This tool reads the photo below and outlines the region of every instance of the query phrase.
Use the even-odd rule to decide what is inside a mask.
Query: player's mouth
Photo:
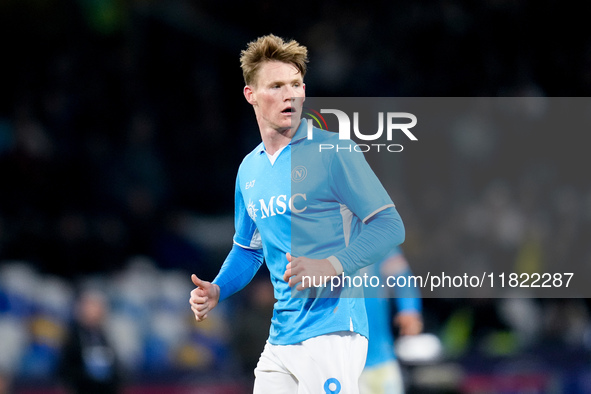
[[[295,111],[297,110],[293,107],[290,106],[285,108],[281,111],[284,114],[289,114],[297,112]]]

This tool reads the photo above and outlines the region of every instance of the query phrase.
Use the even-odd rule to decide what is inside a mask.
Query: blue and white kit
[[[241,289],[252,279],[264,260],[269,270],[276,300],[268,342],[274,345],[291,345],[321,335],[342,331],[355,332],[367,337],[368,330],[364,299],[347,297],[294,297],[291,289],[283,279],[287,263],[286,253],[316,259],[329,258],[338,274],[353,275],[361,268],[381,260],[396,245],[404,240],[404,228],[400,217],[389,196],[361,153],[352,148],[355,142],[338,139],[338,134],[313,128],[313,139],[307,139],[307,121],[303,119],[291,142],[271,160],[261,142],[241,163],[236,180],[234,245],[213,283],[220,285],[220,301]],[[340,150],[320,151],[318,146],[323,143],[339,144]]]

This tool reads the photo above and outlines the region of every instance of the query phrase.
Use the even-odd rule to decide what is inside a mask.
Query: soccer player
[[[369,326],[369,340],[366,364],[360,379],[360,394],[404,394],[404,383],[400,368],[394,350],[394,337],[391,325],[398,326],[400,335],[418,335],[422,330],[423,326],[421,314],[422,306],[419,290],[414,285],[394,288],[397,312],[392,322],[391,317],[390,299],[387,294],[369,294],[365,300]],[[398,246],[381,262],[367,267],[363,270],[367,275],[380,277],[383,283],[388,277],[403,276],[408,278],[412,273],[407,261]],[[379,288],[378,292],[388,288]],[[409,283],[400,281],[398,283],[407,284]],[[373,295],[377,297],[368,297]]]
[[[313,128],[310,140],[306,120],[300,120],[305,96],[304,78],[307,66],[307,48],[294,41],[286,41],[274,35],[268,35],[251,42],[241,54],[241,66],[246,85],[243,91],[246,100],[253,107],[262,142],[244,158],[238,170],[235,193],[235,231],[232,248],[215,279],[211,282],[192,276],[196,288],[191,292],[190,303],[197,321],[204,320],[216,305],[248,284],[264,260],[269,270],[276,300],[269,336],[255,371],[254,394],[309,393],[358,394],[358,380],[365,363],[368,331],[364,299],[338,296],[347,291],[340,287],[327,297],[328,286],[320,287],[320,298],[311,283],[325,283],[335,277],[358,274],[360,268],[382,259],[393,247],[404,240],[404,227],[391,199],[361,154],[353,149],[319,153],[318,143],[328,143],[354,146],[354,142],[338,140],[338,134]]]

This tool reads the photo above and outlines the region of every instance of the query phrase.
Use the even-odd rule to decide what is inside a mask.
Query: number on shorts
[[[328,378],[324,385],[325,394],[339,394],[341,391],[341,383],[335,378]]]

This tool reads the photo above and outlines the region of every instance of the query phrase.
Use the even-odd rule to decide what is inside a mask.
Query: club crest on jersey
[[[250,218],[255,222],[256,222],[257,215],[256,213],[258,210],[255,206],[252,200],[249,200],[248,206],[247,207],[247,211]]]
[[[300,182],[304,180],[306,178],[307,174],[307,170],[305,166],[299,165],[295,167],[294,167],[291,173],[291,178],[293,182]]]

